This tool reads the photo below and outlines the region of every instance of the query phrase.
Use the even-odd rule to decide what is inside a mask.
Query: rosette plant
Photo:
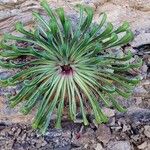
[[[109,120],[100,108],[100,100],[104,106],[116,108],[119,112],[124,112],[125,110],[118,102],[115,97],[120,96],[127,98],[131,95],[133,87],[138,83],[139,79],[135,77],[133,78],[127,76],[127,72],[131,69],[139,67],[142,62],[131,63],[132,54],[129,52],[123,55],[119,56],[110,49],[113,47],[117,47],[126,44],[132,40],[133,40],[133,34],[129,28],[129,24],[125,22],[118,28],[114,29],[112,24],[107,21],[105,13],[100,14],[100,24],[93,23],[93,11],[90,7],[79,5],[77,7],[80,13],[78,21],[74,26],[70,17],[65,15],[64,10],[60,8],[53,10],[51,9],[46,1],[42,1],[41,5],[45,10],[50,20],[46,20],[38,13],[34,11],[33,15],[40,26],[35,26],[35,29],[29,30],[25,29],[20,22],[16,24],[16,28],[23,36],[17,36],[10,34],[6,34],[1,42],[1,57],[0,66],[9,69],[18,68],[22,71],[19,71],[14,75],[6,79],[0,80],[1,86],[12,86],[20,84],[22,88],[17,94],[10,97],[9,101],[12,108],[22,101],[24,102],[20,112],[26,115],[35,107],[37,110],[32,126],[37,129],[40,129],[43,134],[47,130],[52,114],[55,110],[57,115],[56,122],[56,127],[61,128],[61,119],[63,116],[64,108],[68,113],[68,117],[75,122],[76,117],[79,112],[82,114],[82,118],[84,125],[89,125],[87,115],[89,112],[94,115],[95,120],[98,124],[107,122]],[[22,56],[31,57],[23,62],[19,62],[18,59]],[[29,43],[23,47],[17,43],[23,42]]]

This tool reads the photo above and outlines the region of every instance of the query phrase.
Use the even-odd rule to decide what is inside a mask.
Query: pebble
[[[145,150],[150,150],[150,141],[147,146],[147,149]]]
[[[117,131],[121,131],[122,127],[120,126],[114,126],[112,127],[111,128],[111,129]]]
[[[62,134],[63,133],[59,130],[51,129],[53,130],[51,130],[46,133],[46,137],[50,139],[61,136]]]
[[[140,135],[131,135],[131,137],[130,138],[134,140],[136,142],[140,140],[141,139]]]
[[[10,130],[14,133],[16,130],[16,128],[14,127]]]
[[[117,118],[113,117],[111,119],[110,117],[109,124],[111,126],[115,126],[116,119]]]
[[[112,117],[115,115],[115,110],[108,108],[105,107],[101,110],[107,115],[105,116]]]
[[[132,41],[134,42],[131,42],[131,46],[133,47],[137,47],[144,44],[149,44],[150,43],[150,39],[149,36],[150,38],[150,33],[142,33],[135,37],[136,38]]]
[[[150,120],[150,110],[149,109],[145,109],[133,107],[130,107],[127,112],[125,116],[127,120],[128,118],[130,121],[131,122],[137,125],[142,124],[148,123]]]
[[[149,139],[150,137],[150,126],[149,125],[145,125],[147,126],[144,126],[144,133]]]
[[[110,128],[105,125],[99,125],[98,129],[96,130],[96,134],[97,138],[101,143],[102,141],[104,145],[108,143],[112,136],[111,137],[111,133]]]
[[[136,147],[138,147],[138,149],[140,149],[145,150],[148,144],[146,140],[145,142],[144,142]]]
[[[42,148],[42,143],[36,143],[36,147],[39,149],[41,146]]]
[[[144,97],[149,93],[142,87],[144,86],[138,86],[134,88],[134,96],[139,97]]]
[[[130,125],[123,124],[123,127],[122,132],[125,132],[130,130],[131,129]]]
[[[16,138],[21,132],[21,129],[19,127],[15,133]]]
[[[42,147],[44,147],[47,143],[45,140],[42,142]]]
[[[148,66],[145,64],[143,64],[143,65],[140,70],[141,70],[141,73],[142,79],[146,79],[147,74],[148,70]]]
[[[108,143],[107,150],[131,150],[131,146],[129,142],[127,141],[118,141],[114,142],[110,141],[112,142]]]
[[[104,150],[101,144],[99,143],[98,143],[95,148],[95,150]]]
[[[141,82],[143,83],[142,84],[146,90],[149,90],[150,88],[150,80],[145,80]]]
[[[142,98],[140,97],[134,97],[135,101],[136,101],[136,105],[138,105],[142,103]]]
[[[24,141],[27,135],[27,133],[24,133],[21,139],[23,141]]]

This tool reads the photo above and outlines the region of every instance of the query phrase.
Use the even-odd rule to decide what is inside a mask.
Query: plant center
[[[61,73],[64,75],[68,75],[73,74],[73,70],[71,66],[70,65],[71,64],[60,66],[61,68]]]

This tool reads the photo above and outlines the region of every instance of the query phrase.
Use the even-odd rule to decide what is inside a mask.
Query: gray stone
[[[144,133],[149,139],[150,137],[150,126],[149,125],[145,125],[147,126],[144,126]]]
[[[137,86],[136,88],[135,86],[134,92],[134,96],[139,97],[143,97],[147,95],[149,93],[142,87],[144,86]]]
[[[107,115],[105,116],[112,117],[115,115],[115,110],[108,108],[104,107],[103,109],[102,107],[102,111]]]
[[[138,149],[140,149],[145,150],[148,144],[146,140],[145,142],[144,142],[136,147],[138,147]]]
[[[123,127],[122,132],[125,132],[131,130],[131,129],[130,125],[123,124]]]
[[[95,150],[104,150],[101,144],[100,143],[96,143],[98,144],[96,145]]]
[[[138,105],[142,103],[142,98],[140,97],[136,97],[134,98],[136,101],[136,105]]]
[[[131,150],[131,147],[129,142],[127,141],[115,141],[117,142],[112,142],[108,143],[107,150]]]
[[[143,34],[138,34],[140,35],[136,36],[134,40],[131,44],[133,47],[137,47],[143,44],[149,44],[150,43],[150,39],[149,36],[150,38],[150,33],[141,33]]]
[[[99,141],[104,143],[104,145],[108,143],[112,136],[111,137],[111,133],[110,128],[105,125],[99,125],[98,130],[97,128],[96,134],[97,138]]]
[[[148,80],[143,80],[142,83],[143,87],[148,91],[150,90],[150,80],[146,79]]]
[[[137,125],[141,124],[150,123],[150,110],[149,109],[145,109],[133,107],[130,107],[127,112],[128,113],[124,114],[126,118],[130,120],[130,122],[136,124]]]

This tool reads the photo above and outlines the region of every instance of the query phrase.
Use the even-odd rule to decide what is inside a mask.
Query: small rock
[[[123,127],[122,132],[125,132],[130,130],[131,129],[130,125],[123,124]]]
[[[95,134],[94,130],[90,129],[92,128],[87,128],[86,132],[84,134],[73,132],[72,135],[71,141],[72,145],[76,146],[74,147],[79,147],[83,145],[85,145],[85,143],[89,145],[90,144],[94,141],[95,137],[94,132]]]
[[[95,150],[104,150],[101,144],[99,143],[98,143],[95,148]]]
[[[11,130],[13,134],[16,130],[16,129],[14,126]]]
[[[115,110],[108,108],[104,108],[102,109],[105,114],[109,117],[113,117],[115,114]]]
[[[66,140],[66,138],[71,138],[71,131],[66,131],[62,133],[62,138],[63,136]]]
[[[42,147],[43,141],[44,140],[40,139],[36,141],[36,147],[38,148]]]
[[[141,70],[141,74],[143,78],[141,79],[146,79],[147,74],[148,70],[148,66],[145,64],[143,64],[143,65],[140,70]]]
[[[149,90],[150,88],[150,80],[144,80],[143,79],[142,84],[146,90]]]
[[[150,143],[148,143],[147,148],[146,150],[150,150]]]
[[[116,119],[117,118],[114,117],[110,118],[109,122],[109,126],[115,126],[116,120]]]
[[[85,144],[84,147],[86,150],[88,148],[88,144]]]
[[[41,146],[41,143],[37,143],[36,146],[37,149],[41,148],[42,144]]]
[[[24,133],[21,139],[23,140],[21,141],[24,141],[27,135],[28,134]]]
[[[45,146],[47,143],[45,140],[42,142],[42,146]]]
[[[118,131],[122,129],[122,127],[120,126],[114,126],[110,128],[113,130]]]
[[[150,38],[150,33],[142,33],[137,36],[135,38],[133,42],[131,42],[132,47],[137,47],[143,44],[147,44],[150,43],[150,39],[149,36]]]
[[[136,142],[140,140],[141,139],[140,135],[131,135],[131,137],[130,138],[134,140]]]
[[[134,97],[134,98],[136,101],[136,105],[138,105],[142,103],[142,98],[140,97]]]
[[[19,127],[15,133],[15,136],[18,137],[18,136],[21,132],[21,129]]]
[[[62,132],[59,130],[55,130],[53,129],[49,131],[46,133],[46,138],[51,139],[56,138],[54,137],[58,137],[62,135]]]
[[[110,128],[105,125],[100,125],[97,130],[96,133],[97,138],[99,141],[104,143],[104,145],[108,143],[111,138],[111,133]]]
[[[142,149],[145,150],[147,146],[148,142],[147,144],[147,141],[144,142],[136,147],[138,147],[138,149]]]
[[[129,121],[137,125],[148,123],[150,120],[150,110],[149,109],[145,109],[133,107],[130,107],[125,115],[126,119],[127,119],[131,120]]]
[[[145,127],[144,125],[144,133],[149,139],[150,137],[150,126],[146,125]]]
[[[7,146],[7,150],[12,150],[12,149],[14,142],[13,140],[10,140],[6,141]]]
[[[131,150],[131,147],[129,142],[127,141],[115,141],[117,142],[112,142],[108,143],[107,150]]]
[[[144,86],[137,86],[139,87],[135,87],[134,91],[134,95],[137,97],[145,97],[146,94],[147,96],[148,92],[142,87]]]

